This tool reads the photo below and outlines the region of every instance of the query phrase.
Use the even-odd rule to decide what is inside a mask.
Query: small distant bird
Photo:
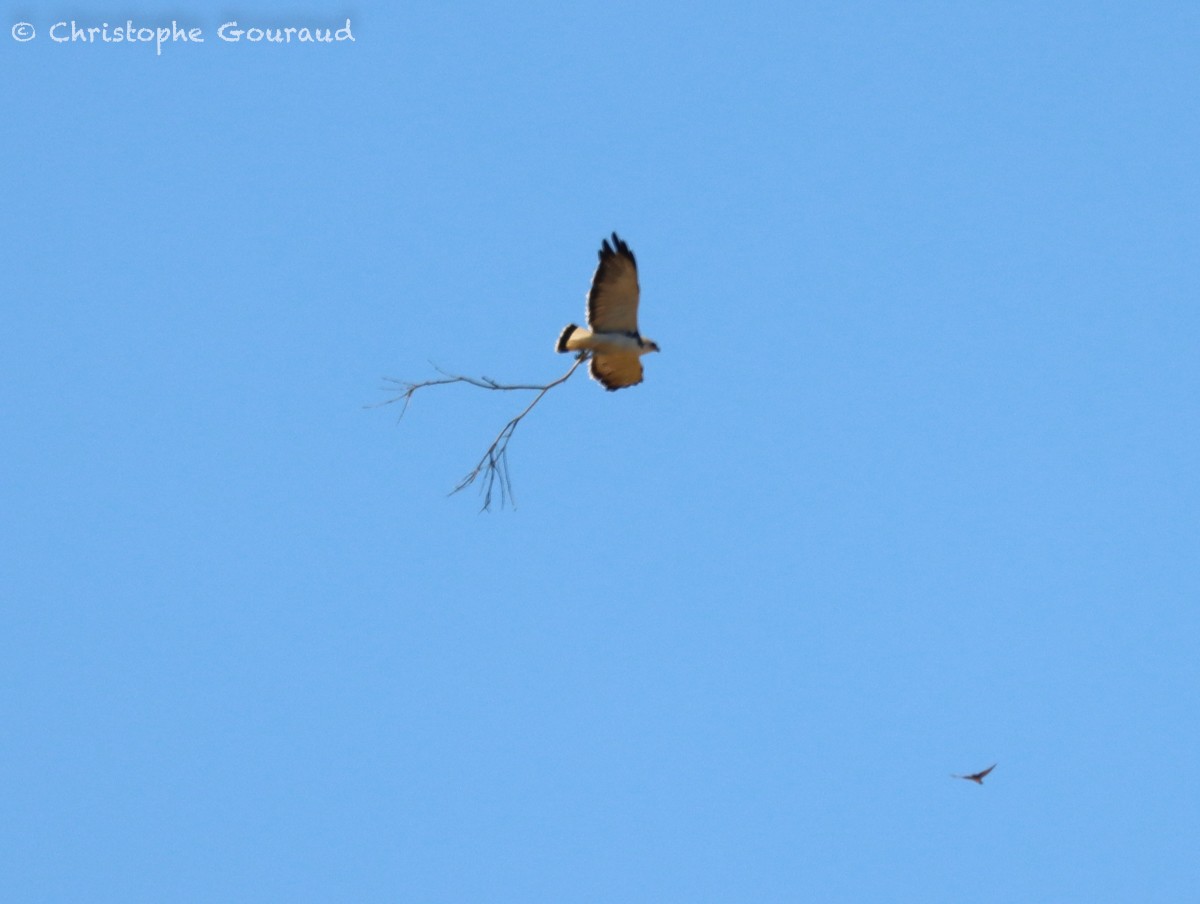
[[[556,348],[561,353],[570,351],[591,352],[590,375],[608,390],[613,391],[640,383],[643,378],[642,355],[659,351],[658,344],[640,336],[637,321],[639,290],[636,261],[628,245],[612,232],[612,245],[605,239],[599,252],[599,264],[593,277],[587,303],[588,330],[571,323],[560,334]]]
[[[983,780],[997,765],[995,762],[993,765],[979,772],[973,774],[961,775],[954,774],[950,777],[972,781],[982,786]]]

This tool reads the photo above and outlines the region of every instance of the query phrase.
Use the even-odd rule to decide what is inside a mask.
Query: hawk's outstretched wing
[[[591,376],[611,391],[641,383],[643,377],[643,369],[639,356],[636,352],[617,352],[595,351],[589,364]]]
[[[637,315],[639,296],[636,261],[628,246],[613,232],[612,245],[605,239],[599,252],[599,264],[594,274],[588,298],[587,314],[589,326],[593,332],[618,332],[638,335]],[[642,368],[637,368],[639,381]]]
[[[994,763],[988,768],[973,774],[952,774],[952,778],[968,780],[976,783],[982,785],[985,777],[996,768],[997,763]]]

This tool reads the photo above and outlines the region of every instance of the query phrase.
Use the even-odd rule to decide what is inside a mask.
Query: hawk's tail
[[[570,350],[568,343],[574,333],[581,328],[574,324],[569,324],[562,332],[557,342],[556,348],[557,352],[562,353],[566,352]]]

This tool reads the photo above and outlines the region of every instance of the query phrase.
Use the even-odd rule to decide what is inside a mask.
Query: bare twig
[[[483,476],[480,491],[483,496],[482,511],[488,511],[498,488],[501,507],[515,503],[507,459],[508,445],[518,425],[551,389],[565,382],[588,357],[587,353],[581,353],[566,373],[548,384],[502,384],[485,376],[479,378],[450,374],[435,366],[435,370],[444,375],[444,379],[435,379],[415,383],[388,378],[388,381],[401,389],[400,394],[370,407],[380,407],[397,403],[401,405],[400,418],[404,415],[412,397],[418,390],[431,386],[464,383],[484,389],[503,391],[532,391],[537,393],[531,402],[503,427],[472,471],[465,476],[449,495],[457,494]]]

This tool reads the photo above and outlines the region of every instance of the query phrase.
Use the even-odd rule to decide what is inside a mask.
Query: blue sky
[[[1199,8],[1193,3],[454,4],[188,6],[5,4],[1,44],[5,271],[0,356],[5,418],[0,655],[0,898],[16,901],[1182,901],[1200,885],[1198,529],[1200,221]],[[640,260],[643,331],[661,344],[640,387],[607,394],[581,372],[548,395],[520,427],[509,451],[518,508],[481,514],[474,491],[446,497],[523,399],[461,386],[426,389],[398,424],[382,378],[425,380],[441,369],[513,382],[550,381],[570,364],[552,350],[563,324],[579,318],[600,239],[617,229]],[[49,27],[68,20],[201,27],[204,44],[54,43]],[[356,41],[330,45],[222,43],[219,25],[338,27],[349,17]],[[1000,762],[983,788],[948,778]]]

